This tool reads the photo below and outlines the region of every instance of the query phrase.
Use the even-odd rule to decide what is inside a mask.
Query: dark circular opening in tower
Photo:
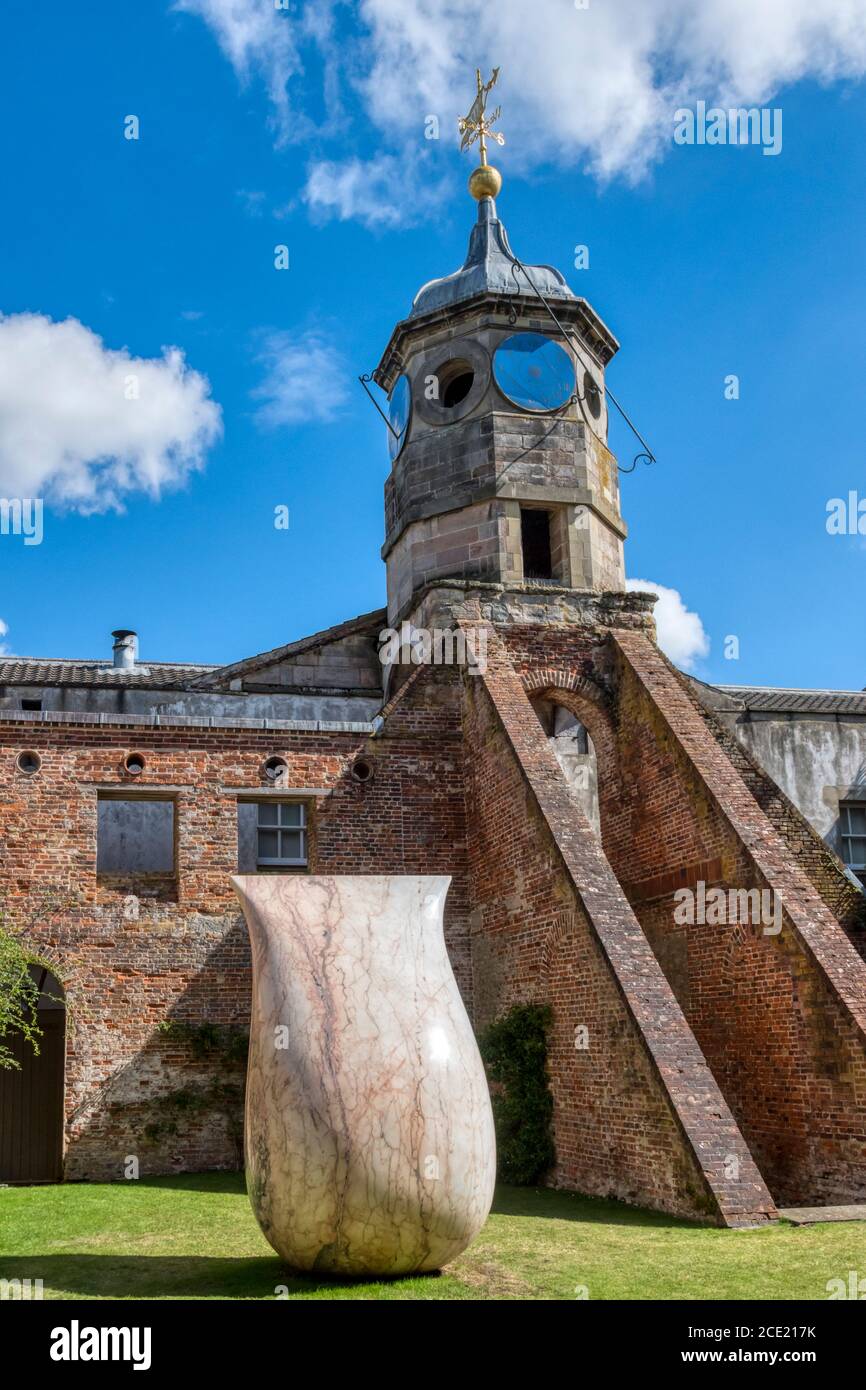
[[[134,776],[138,776],[144,771],[146,764],[144,756],[139,753],[131,753],[126,758],[124,762],[124,767],[127,773]]]
[[[34,751],[30,750],[26,750],[19,753],[16,761],[18,769],[22,772],[28,775],[32,775],[39,771],[41,764],[41,757]]]
[[[438,378],[440,404],[446,409],[452,409],[466,399],[473,385],[475,374],[471,364],[465,359],[454,359],[440,367],[436,374]]]
[[[443,394],[442,403],[445,408],[452,408],[464,400],[468,395],[474,380],[474,373],[471,369],[454,378],[448,385]]]

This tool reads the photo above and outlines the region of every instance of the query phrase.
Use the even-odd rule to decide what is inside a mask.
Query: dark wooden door
[[[38,1057],[20,1034],[7,1041],[21,1069],[0,1068],[0,1183],[31,1183],[60,1181],[62,1173],[63,1109],[65,1054],[65,1008],[39,1010],[39,1025],[43,1032]]]

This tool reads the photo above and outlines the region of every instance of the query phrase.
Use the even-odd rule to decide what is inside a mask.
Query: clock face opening
[[[438,382],[440,405],[446,409],[452,409],[466,399],[473,385],[475,377],[474,369],[468,360],[456,358],[440,366],[435,374]]]
[[[509,401],[523,410],[545,412],[557,409],[566,404],[574,393],[576,381],[573,360],[559,344],[539,333],[518,333],[508,337],[497,347],[493,360],[494,375],[498,388]]]
[[[411,390],[409,381],[406,375],[400,375],[391,394],[388,417],[390,428],[388,432],[389,453],[392,461],[396,459],[403,447],[407,436],[411,407]]]

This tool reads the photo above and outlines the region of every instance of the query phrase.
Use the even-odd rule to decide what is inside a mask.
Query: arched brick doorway
[[[20,1033],[6,1040],[18,1064],[17,1068],[0,1068],[0,1183],[23,1183],[56,1182],[62,1179],[66,1032],[66,1007],[63,987],[47,967],[35,964],[30,971],[39,990],[38,1021],[41,1032],[38,1056]]]

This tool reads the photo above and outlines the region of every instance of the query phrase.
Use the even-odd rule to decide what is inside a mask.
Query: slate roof
[[[143,662],[128,670],[116,668],[107,660],[6,657],[0,659],[0,685],[142,686],[146,688],[163,688],[181,685],[208,672],[219,670],[218,666],[185,663]]]
[[[741,704],[744,709],[757,712],[780,713],[866,714],[866,691],[850,691],[722,685],[711,687]]]
[[[535,298],[534,286],[547,298],[576,301],[576,297],[559,271],[548,265],[531,265],[527,268],[533,284],[516,268],[505,228],[498,218],[494,199],[486,198],[479,202],[477,223],[472,228],[466,260],[461,268],[449,275],[429,281],[416,294],[410,316],[414,318],[431,311],[456,304],[481,293],[491,291],[520,297],[528,295]]]

